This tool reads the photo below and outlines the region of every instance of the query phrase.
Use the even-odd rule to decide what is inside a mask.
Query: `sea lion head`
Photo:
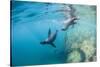
[[[45,43],[47,42],[44,41],[40,42],[40,44],[47,44]]]
[[[64,31],[67,29],[63,28],[60,30]]]

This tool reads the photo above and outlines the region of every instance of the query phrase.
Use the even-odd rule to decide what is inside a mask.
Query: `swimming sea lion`
[[[40,43],[40,44],[44,44],[51,45],[51,46],[55,47],[57,46],[53,43],[55,40],[56,39],[58,30],[57,29],[55,33],[51,33],[51,29],[49,29],[48,34],[48,38],[41,42]]]

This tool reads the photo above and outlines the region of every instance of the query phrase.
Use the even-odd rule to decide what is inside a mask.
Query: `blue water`
[[[50,28],[52,32],[55,32],[56,30],[60,30],[62,26],[62,21],[66,20],[65,19],[65,15],[61,12],[54,12],[54,11],[62,9],[63,5],[64,4],[59,4],[53,3],[55,4],[49,3],[50,4],[45,3],[33,2],[15,1],[13,1],[12,4],[12,10],[11,8],[12,15],[11,17],[12,21],[11,25],[12,29],[12,49],[12,65],[15,66],[35,65],[50,64],[66,63],[66,48],[69,48],[69,45],[68,47],[66,46],[65,48],[65,40],[66,32],[71,32],[69,31],[59,31],[59,32],[56,39],[54,43],[56,46],[56,48],[55,48],[50,45],[41,45],[40,42],[47,38],[48,34],[48,29]],[[93,30],[94,36],[95,34],[95,20],[97,20],[93,17],[95,17],[95,14],[92,18],[94,18],[93,20],[89,20],[91,17],[87,20],[85,21],[86,17],[85,18],[81,16],[84,16],[84,13],[83,14],[79,13],[77,13],[82,19],[77,22],[82,22],[77,24],[74,27],[77,27],[75,29],[79,28],[79,25],[84,29],[83,27],[87,25],[88,25],[86,29],[88,28],[89,29]],[[85,12],[86,8],[85,7],[80,5],[81,6],[75,5],[76,8],[79,12]],[[73,33],[73,27],[72,28],[69,28],[70,31],[71,29]],[[84,7],[84,9],[82,10],[79,9],[82,7]],[[94,9],[90,9],[89,11],[93,10]],[[85,24],[83,21],[83,20],[86,22]],[[91,22],[92,23],[87,23],[87,22]],[[88,27],[89,25],[90,27],[90,28]]]

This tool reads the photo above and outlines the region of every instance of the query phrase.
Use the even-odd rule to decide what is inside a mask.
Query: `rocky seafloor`
[[[96,61],[96,16],[95,18],[96,13],[95,9],[97,8],[93,7],[83,7],[83,9],[79,10],[78,8],[79,12],[78,14],[80,18],[80,20],[76,22],[78,22],[78,25],[73,28],[69,28],[71,29],[66,31],[65,40],[65,44],[66,48],[65,51],[67,52],[66,57],[66,62],[85,62],[92,61]]]

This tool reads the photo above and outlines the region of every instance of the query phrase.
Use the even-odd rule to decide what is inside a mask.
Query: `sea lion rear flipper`
[[[55,44],[51,43],[52,46],[56,48]]]
[[[49,37],[51,33],[51,29],[49,27],[48,36]]]

